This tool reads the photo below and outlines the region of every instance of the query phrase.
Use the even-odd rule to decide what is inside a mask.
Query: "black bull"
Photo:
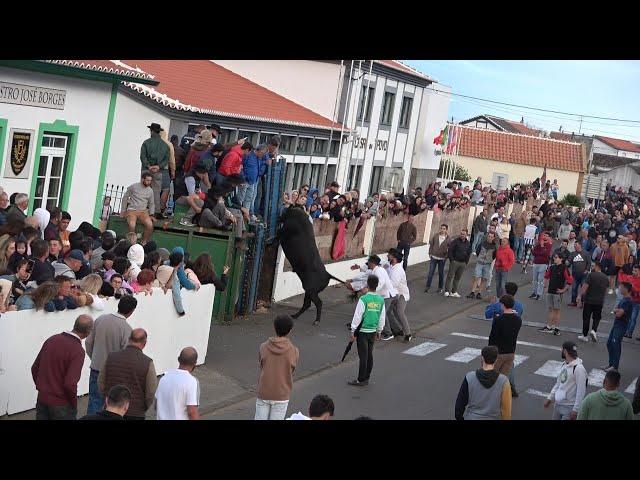
[[[309,308],[312,302],[316,307],[316,319],[312,325],[319,325],[322,308],[322,302],[318,294],[328,286],[331,279],[345,283],[328,273],[323,263],[316,245],[314,231],[308,215],[299,207],[287,208],[281,218],[281,226],[278,232],[278,237],[284,253],[292,268],[301,281],[305,293],[303,305],[299,311],[292,315],[294,319],[298,317]]]

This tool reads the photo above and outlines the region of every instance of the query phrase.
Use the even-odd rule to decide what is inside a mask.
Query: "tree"
[[[454,162],[455,168],[454,180],[465,181],[471,181],[471,176],[466,168]],[[441,160],[438,172],[438,177],[442,178],[444,164]],[[451,168],[451,162],[446,162],[449,168]]]

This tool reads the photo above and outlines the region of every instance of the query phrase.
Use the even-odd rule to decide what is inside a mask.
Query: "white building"
[[[410,186],[423,186],[437,175],[439,160],[432,143],[445,123],[448,110],[450,88],[398,61],[388,60],[309,61],[301,60],[272,61],[214,60],[214,62],[344,126],[331,132],[332,139],[343,138],[338,153],[340,162],[328,161],[324,178],[329,182],[336,179],[343,189],[359,188],[362,197],[380,190],[400,191]],[[303,182],[322,187],[308,171],[307,159],[296,154],[287,160],[293,164],[293,170],[288,173],[286,188],[298,188]]]
[[[21,192],[30,194],[29,211],[41,206],[49,207],[57,205],[72,212],[72,229],[84,221],[96,221],[99,213],[114,124],[114,110],[118,96],[118,85],[123,81],[157,84],[149,75],[122,69],[108,61],[85,62],[0,61],[0,172],[2,176],[0,184],[8,193]]]

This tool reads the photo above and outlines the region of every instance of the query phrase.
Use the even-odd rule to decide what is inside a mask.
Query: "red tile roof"
[[[128,85],[134,90],[170,108],[208,114],[225,116],[272,123],[288,124],[321,129],[340,129],[341,125],[259,85],[209,60],[121,60],[122,64],[137,68],[152,75],[161,83],[153,88],[147,86],[135,84]]]
[[[631,142],[626,140],[618,139],[602,136],[596,136],[597,139],[618,150],[640,153],[640,145]]]
[[[462,156],[540,167],[546,167],[566,171],[581,172],[585,171],[585,160],[582,145],[578,143],[561,141],[550,139],[457,125],[461,130],[458,154]]]
[[[144,72],[128,68],[125,66],[118,65],[117,61],[107,60],[77,60],[44,60],[44,62],[88,70],[97,71],[125,76],[135,78],[150,80],[154,79],[153,75],[150,75]]]
[[[572,139],[574,135],[569,133],[559,132],[550,132],[550,137],[553,139],[565,141],[572,141]]]
[[[525,135],[532,136],[537,136],[541,134],[541,130],[537,129],[533,129],[528,127],[522,123],[508,120],[509,125],[518,133]]]

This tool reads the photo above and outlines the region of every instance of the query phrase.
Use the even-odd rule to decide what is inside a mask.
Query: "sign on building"
[[[63,110],[65,106],[66,96],[66,91],[62,90],[19,84],[0,82],[0,103],[15,104],[20,105]]]
[[[28,178],[30,170],[30,163],[35,135],[33,130],[11,129],[9,137],[9,149],[7,161],[5,167],[4,178]]]
[[[587,198],[603,200],[605,197],[607,181],[607,178],[602,176],[598,176],[591,174],[589,174],[584,176],[582,187],[582,194],[583,198]]]

